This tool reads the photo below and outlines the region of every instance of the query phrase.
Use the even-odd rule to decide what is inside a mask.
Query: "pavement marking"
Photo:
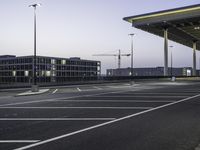
[[[111,98],[114,97],[112,98],[121,97],[125,97],[123,98],[129,97],[133,97],[131,98],[137,97],[144,98],[142,97],[147,98],[145,97],[150,98],[148,97],[155,98],[185,98],[188,96],[174,96],[176,95],[170,96],[172,95],[168,96],[164,96],[156,95],[158,96],[153,95],[152,97],[152,95],[150,96],[144,95],[146,96],[137,95],[139,96],[135,95],[131,96],[130,95],[126,96],[120,95],[116,95],[118,96],[91,96],[94,97],[107,97]]]
[[[98,90],[102,90],[102,88],[95,86],[93,86],[94,88]]]
[[[35,103],[46,102],[53,101],[57,99],[45,99],[43,100],[38,100],[30,101],[26,102],[28,101],[23,102],[19,102],[13,103],[4,104],[0,105],[0,108],[4,106],[9,106],[16,105],[29,104]],[[61,99],[61,98],[60,97],[60,99]],[[62,97],[62,99],[63,99],[63,98]]]
[[[110,120],[114,120],[117,118],[0,118],[0,121],[102,121],[106,120],[106,121]]]
[[[81,91],[87,92],[88,91],[92,91],[101,90],[101,89],[97,87],[98,88],[94,88],[94,87],[93,85],[93,89],[82,89],[78,88],[76,89],[80,92]]]
[[[1,96],[0,99],[12,98],[11,97],[13,96]]]
[[[76,89],[80,92],[83,91],[79,88]]]
[[[152,109],[152,107],[0,107],[0,109]]]
[[[98,102],[106,102],[110,103],[108,102],[117,103],[162,103],[175,102],[175,99],[174,101],[172,100],[84,100],[78,99],[80,100],[57,100],[52,102],[79,102],[77,103],[82,102],[95,102],[93,103]]]
[[[84,132],[94,129],[105,126],[111,124],[121,121],[125,120],[126,119],[132,118],[136,116],[137,116],[150,112],[163,108],[173,105],[186,101],[190,100],[194,98],[196,98],[200,96],[200,94],[193,96],[174,102],[160,106],[147,110],[133,114],[117,119],[103,123],[96,125],[90,127],[75,131],[75,132],[68,133],[55,137],[49,139],[36,143],[32,144],[22,147],[15,149],[16,150],[25,150],[29,148],[35,147],[41,145],[51,142],[61,139],[71,136]]]
[[[35,143],[41,141],[39,140],[0,140],[0,143]]]
[[[53,94],[55,94],[58,90],[59,89],[55,89],[52,93]]]
[[[122,84],[125,86],[130,86],[132,84],[128,83],[126,84]]]
[[[53,101],[61,99],[62,99],[64,98],[56,98],[54,99],[49,99],[37,100],[21,102],[12,103],[4,104],[0,105],[0,107],[5,106],[19,105],[26,104],[38,103],[45,102]],[[104,92],[96,94],[83,95],[68,97],[64,99],[68,99],[83,97],[97,96],[102,95],[108,94],[119,93],[127,92],[127,90],[122,90],[124,91],[118,91],[108,92]]]
[[[193,94],[191,93],[183,92],[185,93],[181,92],[176,92],[172,93],[166,92],[167,93],[163,92],[159,92],[157,93],[151,92],[153,93],[147,92],[134,92],[128,93],[129,92],[125,93],[122,93],[122,95],[140,95],[138,94],[143,95],[165,95],[166,94],[171,95],[175,95],[180,94],[180,96],[184,96],[188,94]],[[194,94],[198,94],[200,92],[194,92]],[[190,96],[192,95],[187,95]]]
[[[128,86],[106,86],[109,88],[129,88],[133,86],[130,85]]]

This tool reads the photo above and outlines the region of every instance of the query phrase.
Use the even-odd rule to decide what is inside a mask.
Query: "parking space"
[[[62,98],[53,98],[49,101],[45,100],[36,101],[33,103],[12,103],[8,105],[0,105],[0,149],[16,149],[20,150],[37,147],[38,148],[45,143],[51,142],[70,136],[110,124],[135,116],[162,108],[187,100],[197,97],[199,93],[199,85],[192,89],[190,85],[185,84],[185,85],[152,85],[154,84],[132,86],[122,84],[124,85],[118,85],[119,88],[111,88],[108,86],[94,86],[85,88],[82,87],[74,96],[68,97],[64,94]],[[60,88],[54,94],[59,94]],[[64,89],[60,90],[64,93]],[[80,92],[84,92],[81,95]],[[29,97],[27,97],[27,102]]]
[[[51,88],[50,93],[55,94],[55,93],[58,94],[75,92],[79,91],[77,92],[82,92],[97,91],[105,90],[116,89],[120,89],[131,88],[135,86],[137,86],[140,84],[136,84],[132,85],[129,83],[108,83],[110,84],[106,84],[90,85],[81,85],[80,87],[80,85],[68,87],[64,87],[52,89]]]

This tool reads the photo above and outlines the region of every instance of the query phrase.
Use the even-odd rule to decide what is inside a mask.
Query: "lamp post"
[[[131,36],[131,76],[133,76],[133,36],[136,34],[132,33],[128,35]]]
[[[39,89],[37,83],[36,68],[36,8],[37,6],[41,6],[41,4],[31,4],[33,5],[29,5],[29,7],[33,7],[34,9],[34,52],[33,67],[33,81],[32,88],[32,92],[38,92]]]

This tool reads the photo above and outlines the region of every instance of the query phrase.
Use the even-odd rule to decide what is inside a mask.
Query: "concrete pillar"
[[[196,76],[196,50],[197,46],[196,45],[196,41],[194,41],[193,44],[193,70],[192,75],[195,76]]]
[[[168,30],[166,27],[164,30],[164,76],[168,76]]]

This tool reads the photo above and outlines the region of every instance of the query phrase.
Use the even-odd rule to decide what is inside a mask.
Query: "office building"
[[[48,57],[44,56],[37,56],[37,63],[36,68],[37,80],[38,84],[47,83],[63,83],[71,81],[93,80],[96,80],[100,74],[100,71],[101,65],[100,61],[84,60],[81,59],[77,57],[67,58]],[[33,78],[33,56],[29,56],[17,57],[13,55],[2,55],[4,56],[0,56],[0,83],[30,83],[31,85]]]
[[[153,68],[133,68],[133,76],[163,76],[164,71],[164,67],[157,67]],[[168,72],[169,76],[192,76],[192,68],[190,67],[184,67],[182,68],[168,68]],[[107,69],[107,73],[106,71],[107,76],[131,76],[131,68],[121,68],[119,69]]]

